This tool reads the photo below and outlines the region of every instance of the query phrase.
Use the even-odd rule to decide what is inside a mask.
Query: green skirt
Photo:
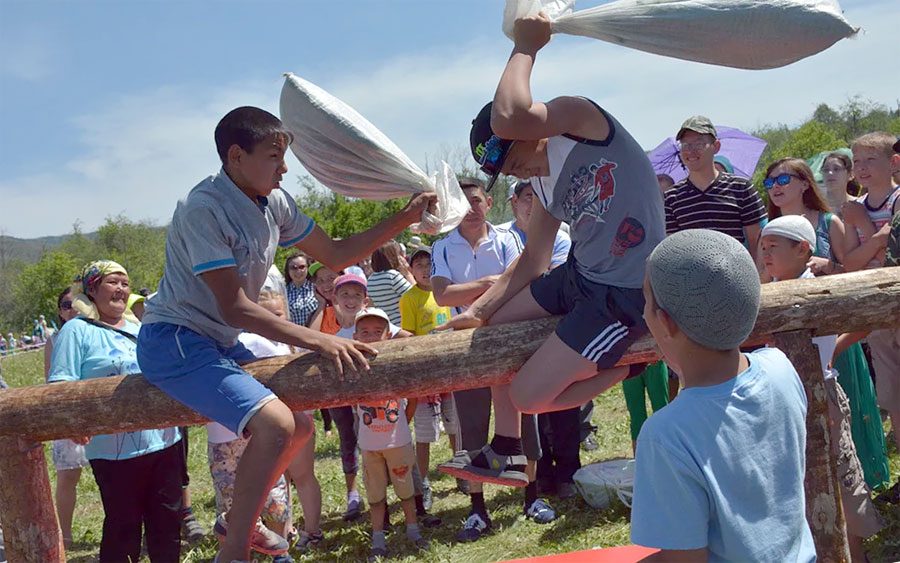
[[[864,473],[867,484],[873,489],[890,485],[890,474],[886,452],[884,433],[870,373],[861,345],[856,342],[836,359],[834,366],[838,373],[838,381],[848,397],[851,410],[851,433]]]

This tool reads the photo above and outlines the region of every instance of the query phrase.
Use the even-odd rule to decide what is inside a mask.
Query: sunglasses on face
[[[792,178],[795,178],[802,181],[801,177],[796,175],[787,173],[783,173],[773,177],[768,177],[763,181],[763,185],[766,190],[772,190],[776,184],[780,186],[785,186],[790,183]]]
[[[73,305],[72,301],[63,301],[60,305],[60,309],[65,310],[71,310]]]
[[[304,270],[308,268],[306,267],[308,266],[304,265],[295,264],[290,266],[290,270]]]

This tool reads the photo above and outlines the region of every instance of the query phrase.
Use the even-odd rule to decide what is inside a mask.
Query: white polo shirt
[[[506,230],[499,230],[487,222],[488,237],[474,249],[460,234],[458,228],[453,230],[444,238],[436,242],[432,249],[432,277],[442,277],[454,284],[467,283],[491,275],[499,275],[506,271],[518,257],[520,253],[520,243],[514,234]],[[453,314],[460,314],[466,307],[452,307]]]

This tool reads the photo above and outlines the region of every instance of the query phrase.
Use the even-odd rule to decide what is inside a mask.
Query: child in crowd
[[[354,338],[356,315],[365,308],[368,302],[367,287],[367,279],[357,274],[344,274],[336,279],[334,292],[336,317],[341,327],[336,336],[347,338]],[[415,490],[415,503],[417,512],[423,519],[423,524],[427,527],[434,527],[441,523],[440,519],[426,513],[430,506],[426,506],[424,497],[425,489],[421,475],[417,467],[413,467],[413,475]],[[341,449],[343,459],[345,455],[349,457],[352,445],[352,454],[355,459],[358,436],[355,423],[353,433],[346,431],[342,434]],[[411,333],[389,322],[389,339],[410,337]],[[351,410],[353,423],[356,416]],[[390,519],[386,513],[386,522]]]
[[[296,533],[293,528],[289,484],[284,475],[279,477],[265,500],[262,516],[251,539],[251,549],[260,553],[275,554],[274,562],[289,560],[288,556],[278,555]],[[240,438],[221,424],[210,421],[207,425],[208,443],[208,459],[214,487],[217,512],[222,515],[230,510],[234,487],[237,464],[248,442],[247,438]],[[303,552],[322,540],[322,533],[319,525],[321,514],[321,487],[313,471],[315,441],[314,435],[290,463],[288,473],[297,488],[304,517],[304,527],[296,548]],[[291,347],[256,334],[245,332],[239,336],[239,341],[259,358],[293,354]],[[259,297],[258,304],[278,317],[286,317],[284,296],[273,290],[262,290]],[[217,525],[214,529],[221,537],[222,521],[217,521]]]
[[[447,322],[451,315],[450,307],[438,306],[432,293],[431,274],[431,250],[428,246],[419,245],[410,258],[410,268],[416,284],[402,295],[399,302],[399,308],[401,315],[401,327],[416,336],[431,334],[434,328]],[[430,508],[432,494],[430,483],[427,476],[430,468],[430,443],[437,442],[440,432],[440,424],[442,418],[448,435],[451,450],[456,452],[456,424],[451,393],[444,393],[419,398],[414,419],[417,465],[423,478],[423,495],[426,508]]]
[[[335,272],[318,262],[314,262],[307,270],[314,283],[316,292],[316,298],[319,303],[319,307],[310,320],[309,328],[333,335],[340,329],[340,325],[337,321],[333,303],[335,288],[335,280],[342,272]]]
[[[828,335],[812,339],[819,352],[825,381],[830,419],[831,448],[837,460],[838,480],[841,486],[841,496],[847,525],[848,539],[852,561],[866,562],[863,539],[877,533],[882,527],[879,517],[871,500],[871,492],[865,481],[861,464],[857,456],[850,429],[850,408],[847,396],[838,382],[832,364],[838,336]],[[774,281],[793,279],[807,279],[815,277],[808,265],[816,244],[816,233],[812,225],[805,217],[798,215],[786,215],[774,219],[763,228],[761,240],[761,254],[767,271]]]
[[[860,245],[848,254],[845,264],[848,271],[866,268],[883,267],[890,230],[891,219],[900,209],[900,186],[893,186],[892,174],[895,169],[900,168],[900,157],[894,146],[897,142],[897,137],[883,132],[873,132],[860,137],[852,142],[854,175],[866,192],[857,202],[850,202],[845,207],[845,219],[848,230],[856,228],[859,234]],[[873,331],[867,338],[871,350],[876,376],[876,393],[879,406],[889,413],[896,445],[900,450],[900,434],[897,430],[900,425],[900,329],[893,328]],[[871,237],[864,234],[867,228],[876,231]]]
[[[416,400],[397,398],[375,404],[359,404],[357,408],[359,431],[359,444],[362,452],[364,476],[373,530],[371,558],[387,556],[384,527],[386,516],[386,497],[388,481],[393,485],[395,493],[400,500],[405,517],[407,537],[420,549],[428,549],[430,543],[421,536],[417,522],[413,480],[412,474],[416,463],[409,422],[415,410]],[[389,316],[381,309],[370,308],[361,310],[356,316],[354,339],[364,343],[372,343],[391,339]]]
[[[805,512],[806,395],[799,376],[785,355],[774,347],[743,354],[739,348],[752,331],[760,306],[760,285],[757,269],[748,251],[734,238],[716,231],[690,229],[672,234],[657,246],[648,259],[643,291],[646,302],[643,316],[666,361],[680,376],[684,386],[677,399],[647,420],[638,439],[631,531],[633,543],[663,550],[644,561],[686,561],[703,560],[812,562],[817,558]]]

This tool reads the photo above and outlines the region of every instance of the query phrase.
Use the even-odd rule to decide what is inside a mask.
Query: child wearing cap
[[[732,237],[711,230],[687,230],[673,234],[657,246],[649,258],[643,290],[646,301],[643,316],[666,361],[682,377],[683,389],[675,400],[646,421],[638,438],[630,537],[635,544],[662,549],[649,561],[700,560],[812,562],[817,558],[805,511],[806,393],[795,369],[783,352],[769,347],[745,354],[738,348],[752,332],[759,311],[760,285],[756,264],[746,249]]]
[[[431,248],[420,244],[410,257],[410,270],[416,283],[401,296],[399,303],[401,318],[401,327],[416,336],[429,335],[434,329],[450,320],[451,312],[449,307],[437,305],[432,292],[431,275]],[[423,477],[423,490],[426,506],[430,504],[431,490],[430,482],[427,477],[430,465],[430,443],[437,442],[440,434],[440,423],[442,418],[447,431],[452,451],[456,451],[455,419],[451,393],[441,394],[418,398],[414,421],[416,445],[417,465]]]
[[[537,52],[550,40],[551,23],[544,14],[516,20],[514,31],[515,44],[491,104],[484,107],[474,121],[470,134],[470,147],[482,171],[492,176],[488,189],[502,172],[530,181],[539,205],[533,206],[524,249],[518,260],[464,313],[452,319],[448,326],[458,329],[558,315],[565,315],[553,333],[508,384],[491,388],[496,421],[493,441],[472,456],[464,452],[439,468],[443,471],[464,479],[523,487],[527,486],[520,414],[557,411],[580,406],[626,377],[633,370],[616,366],[628,346],[647,332],[641,317],[643,302],[641,291],[646,258],[665,235],[662,199],[652,166],[641,146],[613,116],[585,97],[565,96],[543,103],[532,100],[530,78]],[[561,223],[568,223],[573,244],[566,263],[548,272],[554,242]]]
[[[871,499],[871,491],[867,485],[851,434],[851,416],[848,398],[838,381],[832,365],[838,338],[837,334],[812,338],[820,356],[828,402],[832,451],[837,460],[837,477],[841,487],[841,495],[846,521],[849,547],[853,561],[865,561],[866,557],[862,540],[877,533],[883,527]],[[787,215],[773,219],[762,229],[761,244],[761,255],[767,271],[774,281],[793,279],[809,279],[815,277],[808,265],[808,261],[815,251],[816,233],[812,225],[805,217],[797,215]]]
[[[393,398],[386,401],[368,404],[359,404],[356,408],[359,430],[359,444],[362,451],[364,478],[373,531],[371,557],[385,557],[387,553],[384,528],[386,517],[386,496],[388,483],[392,484],[396,495],[400,500],[405,517],[407,538],[419,549],[428,549],[429,543],[421,534],[418,527],[414,497],[413,472],[416,462],[409,424],[416,407],[416,399]],[[389,316],[378,308],[367,308],[356,313],[354,339],[364,343],[380,342],[391,339]]]

